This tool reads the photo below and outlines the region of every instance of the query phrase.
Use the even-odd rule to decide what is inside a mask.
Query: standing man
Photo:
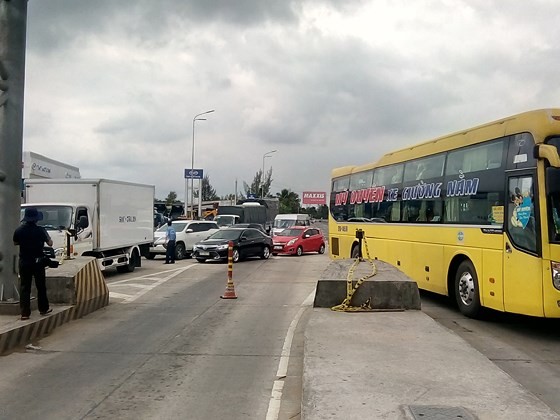
[[[30,306],[32,278],[34,278],[37,291],[38,308],[41,315],[46,315],[52,311],[49,306],[46,287],[44,256],[43,248],[45,243],[49,246],[53,246],[53,241],[43,227],[37,225],[36,222],[42,219],[42,214],[35,208],[27,207],[24,214],[23,223],[15,231],[13,235],[13,241],[16,246],[19,245],[19,261],[20,287],[20,298],[21,320],[29,320],[31,312],[31,304]]]
[[[172,221],[168,220],[167,224],[166,237],[166,242],[167,246],[166,251],[166,259],[165,264],[175,264],[176,232],[172,225]]]

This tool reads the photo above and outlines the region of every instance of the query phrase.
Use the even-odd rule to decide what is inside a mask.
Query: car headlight
[[[554,287],[558,290],[560,290],[560,263],[556,262],[551,262],[552,274],[552,279]]]
[[[223,244],[221,245],[220,245],[216,248],[219,250],[227,250],[229,245],[227,244]]]
[[[290,240],[287,244],[287,246],[289,246],[294,245],[297,240],[298,239],[294,239]]]

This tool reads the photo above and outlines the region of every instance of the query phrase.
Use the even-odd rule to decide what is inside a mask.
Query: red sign
[[[314,204],[322,205],[326,204],[326,193],[324,192],[311,192],[307,191],[306,193],[304,190],[303,195],[303,205]]]

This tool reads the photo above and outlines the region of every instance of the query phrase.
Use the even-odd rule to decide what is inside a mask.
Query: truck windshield
[[[277,228],[288,228],[294,226],[296,221],[292,219],[293,220],[288,220],[276,219],[274,222],[274,227]]]
[[[234,216],[220,215],[222,216],[217,216],[214,221],[221,227],[233,225],[235,221],[235,220]]]
[[[42,220],[38,221],[37,224],[49,230],[62,230],[70,228],[72,219],[72,207],[68,206],[50,206],[42,205],[40,206],[34,206],[42,216]],[[23,220],[25,208],[21,208],[20,220]]]

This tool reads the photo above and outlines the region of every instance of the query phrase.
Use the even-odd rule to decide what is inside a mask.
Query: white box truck
[[[25,181],[26,204],[22,204],[22,219],[25,207],[35,207],[42,215],[42,220],[37,223],[46,228],[53,241],[53,247],[57,256],[66,255],[72,256],[83,255],[97,258],[100,268],[116,267],[118,272],[130,272],[141,265],[141,255],[147,256],[153,240],[153,211],[155,186],[102,179],[30,179]]]

